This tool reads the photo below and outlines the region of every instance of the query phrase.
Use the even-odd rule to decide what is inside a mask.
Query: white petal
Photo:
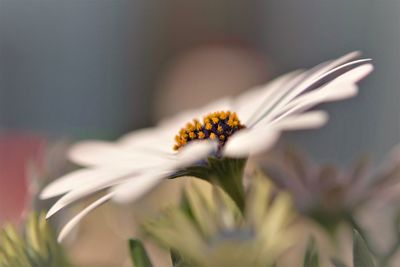
[[[342,64],[340,64],[346,61],[342,61],[349,57],[346,56],[334,61],[316,72],[311,74],[310,76],[292,90],[279,105],[284,105],[300,94],[306,90],[311,86],[322,80],[332,74],[342,69],[345,69],[352,66],[361,64],[363,62],[367,62],[371,59],[363,59],[357,60]]]
[[[353,83],[357,83],[368,75],[374,70],[374,66],[372,64],[368,63],[359,66],[355,68],[344,73],[335,79],[335,80],[344,82]]]
[[[95,168],[90,168],[78,170],[70,173],[58,179],[47,186],[41,193],[40,197],[43,199],[51,198],[63,194],[80,187],[86,186],[92,183],[103,183],[103,181],[113,180],[117,180],[124,176],[149,170],[178,168],[189,165],[204,158],[216,149],[216,145],[214,142],[204,141],[200,141],[196,142],[192,142],[185,146],[180,152],[173,155],[168,160],[164,159],[160,160],[154,159],[149,160],[146,157],[132,161],[124,162],[115,162],[112,164]]]
[[[63,194],[80,186],[84,184],[98,178],[94,178],[102,175],[103,170],[97,169],[88,168],[86,169],[82,169],[71,172],[54,181],[48,185],[41,191],[40,196],[41,199],[46,199],[54,197]]]
[[[114,200],[121,203],[125,203],[133,201],[141,197],[166,177],[170,175],[175,171],[181,168],[189,166],[205,158],[217,149],[217,143],[204,140],[202,141],[193,141],[184,146],[176,155],[176,159],[172,165],[168,165],[162,171],[149,171],[138,176],[130,178],[128,181],[124,182],[119,185],[114,187],[112,190],[115,194]]]
[[[280,76],[269,82],[265,85],[257,87],[246,92],[239,96],[234,103],[233,111],[236,111],[242,123],[246,125],[250,125],[252,121],[256,119],[261,110],[265,109],[265,105],[272,105],[273,97],[278,98],[274,95],[278,93],[284,94],[285,88],[290,88],[290,81],[294,81],[296,76],[298,78],[303,71],[297,70],[284,75]]]
[[[141,175],[133,177],[121,184],[112,188],[111,191],[114,195],[113,200],[120,203],[128,203],[136,200],[141,197],[158,184],[165,178],[172,173],[171,171],[169,172],[151,172],[145,173]]]
[[[59,199],[50,209],[47,214],[46,218],[50,217],[63,208],[77,200],[88,196],[92,194],[116,184],[120,183],[122,179],[126,179],[126,176],[133,173],[129,170],[102,170],[98,173],[95,173],[97,177],[91,176],[89,180],[84,183],[70,191]]]
[[[278,116],[279,119],[292,114],[301,112],[321,103],[341,100],[353,97],[359,92],[356,83],[367,75],[373,70],[373,66],[370,64],[366,64],[353,69],[342,75],[320,88],[314,90],[299,97],[291,102],[283,108],[276,110],[263,119],[265,121],[260,123],[266,123],[273,118],[273,116]]]
[[[67,235],[86,215],[99,206],[103,204],[111,199],[113,195],[112,193],[109,193],[94,202],[80,212],[65,225],[61,231],[58,237],[58,242],[62,242]]]
[[[273,124],[273,126],[278,128],[282,130],[292,130],[301,129],[318,128],[324,125],[328,120],[328,115],[326,112],[322,111],[311,111],[303,114],[290,116],[283,119]]]
[[[352,53],[332,62],[322,64],[308,71],[299,79],[295,85],[290,87],[286,89],[284,94],[280,94],[278,99],[271,100],[273,103],[273,105],[267,104],[263,110],[259,112],[260,115],[258,120],[247,126],[252,126],[256,123],[263,119],[270,119],[286,105],[296,97],[320,81],[328,77],[332,74],[341,70],[343,70],[352,66],[361,64],[363,62],[371,61],[368,59],[357,60],[343,64],[341,64],[355,56],[359,53]]]
[[[70,160],[80,165],[87,166],[109,165],[113,166],[118,165],[136,165],[138,168],[146,166],[152,166],[169,160],[167,154],[159,152],[141,150],[137,149],[137,150],[119,145],[115,143],[100,141],[84,141],[72,146],[68,153]]]
[[[131,133],[129,133],[121,137],[118,141],[119,144],[125,147],[133,149],[146,149],[155,151],[166,152],[173,152],[174,138],[176,134],[180,128],[176,127],[178,129],[170,129],[166,127],[151,127],[153,128],[148,128],[137,130]]]
[[[206,158],[209,155],[217,150],[217,145],[219,145],[215,142],[206,140],[201,140],[203,141],[193,141],[184,146],[179,152],[176,156],[176,166],[179,167],[183,167],[188,166]]]
[[[272,121],[280,121],[286,117],[301,113],[321,103],[330,101],[334,101],[351,97],[355,96],[358,92],[358,87],[355,85],[344,85],[337,91],[332,91],[318,94],[318,93],[309,96],[292,108],[288,110],[284,109],[285,112],[277,117]],[[267,121],[265,122],[261,122],[258,124],[264,124],[264,123],[268,124],[271,123]]]
[[[270,95],[263,99],[262,103],[257,105],[258,106],[253,105],[254,113],[250,117],[246,123],[246,125],[250,127],[252,126],[264,117],[276,107],[279,104],[283,97],[289,93],[296,85],[304,79],[306,73],[299,71],[295,72],[294,71],[294,75],[290,75],[288,80],[280,86],[275,87],[271,90]],[[249,110],[252,107],[248,107]]]
[[[68,153],[69,159],[75,163],[85,166],[93,166],[107,164],[111,162],[120,161],[125,161],[130,160],[131,156],[128,152],[123,150],[119,148],[114,144],[110,142],[100,141],[86,141],[80,142],[72,146]]]
[[[320,88],[299,97],[296,100],[292,101],[288,107],[296,106],[297,102],[301,102],[305,99],[312,95],[321,95],[321,97],[315,97],[319,98],[325,102],[341,100],[351,97],[355,96],[358,90],[354,88],[356,88],[355,84],[372,72],[373,68],[372,64],[364,64],[349,71],[343,74],[327,84]]]
[[[242,130],[231,136],[225,145],[223,149],[223,155],[231,157],[246,157],[252,154],[257,154],[264,151],[269,149],[277,140],[280,134],[278,130],[272,127],[259,127],[258,129],[250,128]]]

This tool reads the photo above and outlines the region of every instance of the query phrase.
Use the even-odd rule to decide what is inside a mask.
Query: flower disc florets
[[[218,141],[221,148],[223,146],[230,136],[239,130],[245,128],[245,126],[241,124],[239,118],[235,112],[227,111],[221,111],[219,112],[215,112],[208,115],[204,118],[202,123],[198,120],[194,119],[193,122],[189,122],[186,126],[180,130],[178,135],[176,135],[175,140],[174,150],[178,150],[189,142],[196,140],[210,139]]]

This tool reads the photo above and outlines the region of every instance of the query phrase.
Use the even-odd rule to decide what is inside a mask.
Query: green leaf
[[[129,239],[129,245],[131,258],[133,262],[135,267],[153,267],[146,251],[141,241],[135,239],[131,239],[130,241]]]
[[[9,225],[5,225],[0,231],[0,267],[52,267],[50,266],[64,267],[71,266],[65,256],[62,247],[57,243],[56,238],[52,230],[45,217],[45,213],[40,213],[32,212],[29,215],[23,226],[22,231],[18,231],[15,226]]]
[[[334,259],[331,259],[332,264],[336,267],[347,267],[342,261],[336,258],[332,258]]]
[[[172,265],[174,267],[187,267],[191,266],[191,265],[184,261],[184,260],[181,255],[177,252],[173,250],[171,250],[170,255],[171,255]]]
[[[314,238],[311,238],[308,243],[304,259],[304,263],[303,266],[306,267],[318,267],[319,265],[319,257],[318,252],[316,247],[316,243]]]
[[[175,251],[173,250],[172,249],[170,253],[173,266],[179,266],[181,264],[182,260],[181,256]]]
[[[195,217],[193,213],[193,211],[191,205],[189,201],[188,194],[185,190],[183,190],[180,202],[180,207],[183,212],[193,221],[195,221]]]
[[[353,229],[353,263],[354,267],[375,267],[373,256],[368,248],[366,243],[362,236],[361,236],[357,230]]]

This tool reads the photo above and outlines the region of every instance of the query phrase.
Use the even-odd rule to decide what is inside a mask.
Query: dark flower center
[[[175,140],[174,150],[178,150],[185,145],[190,142],[196,140],[202,140],[206,139],[217,140],[222,147],[231,135],[240,130],[246,127],[241,124],[239,118],[235,112],[227,111],[221,111],[219,112],[215,112],[208,115],[203,119],[203,123],[195,119],[180,130],[178,135],[176,135]]]

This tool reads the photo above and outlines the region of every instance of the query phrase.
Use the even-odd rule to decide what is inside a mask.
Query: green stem
[[[247,159],[226,158],[221,158],[209,157],[207,164],[200,166],[193,166],[185,169],[181,171],[170,177],[171,179],[184,176],[190,176],[199,178],[207,181],[211,183],[219,185],[234,201],[242,212],[244,211],[245,207],[245,192],[243,182],[244,169],[247,161]]]
[[[213,176],[212,179],[223,188],[226,193],[233,199],[241,211],[243,212],[245,207],[245,192],[243,182],[244,168],[247,160],[239,159],[227,159],[210,159],[209,161],[210,167],[213,172]]]

